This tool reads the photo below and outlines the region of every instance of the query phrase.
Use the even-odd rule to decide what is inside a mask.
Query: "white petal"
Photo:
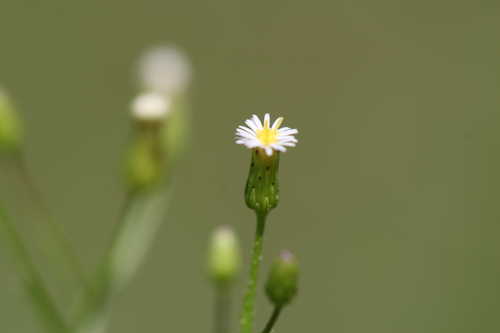
[[[248,147],[249,145],[253,144],[253,141],[246,139],[241,139],[234,141],[238,144],[242,144]]]
[[[279,129],[278,132],[279,135],[291,135],[299,133],[297,129],[288,129],[288,127],[285,131],[285,128],[281,128],[283,129]]]
[[[296,140],[296,138],[294,136],[290,135],[278,135],[277,138],[279,140],[286,140],[291,139]]]
[[[271,156],[273,152],[273,149],[269,147],[267,147],[266,146],[265,151],[268,156]]]
[[[245,143],[245,144],[248,148],[252,149],[256,147],[259,147],[260,145],[260,143],[252,140],[250,140]]]
[[[241,138],[251,139],[255,139],[255,136],[251,135],[247,133],[238,133],[235,135]]]
[[[264,116],[264,122],[263,127],[266,128],[270,128],[270,114],[268,113],[267,112]]]
[[[245,121],[245,123],[248,127],[254,131],[258,130],[258,127],[252,119],[249,119]]]
[[[244,126],[240,126],[242,125],[238,126],[238,129],[245,131],[251,134],[255,132],[251,130],[251,129]]]
[[[259,118],[254,114],[253,116],[252,114],[252,119],[255,124],[256,124],[257,128],[258,129],[262,129],[263,127],[263,126]]]
[[[294,147],[297,145],[293,142],[283,142],[285,143],[279,143],[283,146],[288,147]]]
[[[236,133],[242,133],[253,136],[254,138],[256,135],[253,131],[245,130],[238,128],[237,130],[236,128]]]
[[[278,139],[278,143],[292,142],[296,143],[299,141],[293,138],[289,138],[291,139]]]
[[[283,117],[278,117],[274,122],[272,126],[272,129],[278,129],[279,127],[282,123],[284,119]]]
[[[279,144],[272,144],[271,147],[276,150],[278,150],[282,152],[286,152],[286,148],[283,146]]]

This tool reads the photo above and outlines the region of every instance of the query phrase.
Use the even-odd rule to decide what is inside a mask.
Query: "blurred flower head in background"
[[[191,66],[183,52],[174,46],[166,45],[164,46],[157,46],[149,49],[142,55],[139,61],[139,80],[142,88],[146,90],[169,95],[183,93],[189,83],[191,76]]]
[[[131,108],[133,117],[138,120],[151,121],[155,121],[163,119],[170,111],[171,100],[167,97],[161,94],[154,92],[149,92],[138,95],[132,102]]]

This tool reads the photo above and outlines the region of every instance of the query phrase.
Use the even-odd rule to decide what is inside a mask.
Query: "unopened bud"
[[[133,190],[147,190],[159,184],[163,179],[167,171],[165,162],[166,158],[161,139],[160,131],[161,127],[152,126],[150,127],[141,127],[135,135],[128,153],[127,166],[127,178],[129,186]]]
[[[279,193],[278,172],[280,155],[278,151],[270,156],[266,154],[264,150],[260,148],[255,148],[252,152],[252,156],[250,169],[245,189],[245,201],[248,207],[254,210],[259,214],[266,215],[269,211],[277,206],[279,201]]]
[[[290,303],[297,293],[298,283],[298,264],[293,254],[287,251],[283,251],[271,268],[266,287],[266,291],[267,295],[273,304],[278,307],[284,306]]]
[[[238,240],[232,229],[226,226],[217,228],[212,236],[209,252],[208,267],[209,274],[212,280],[219,284],[226,284],[235,279],[239,271],[240,265],[240,254]]]

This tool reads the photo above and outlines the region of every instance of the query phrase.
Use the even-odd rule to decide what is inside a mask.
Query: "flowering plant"
[[[114,299],[128,284],[143,262],[164,216],[171,196],[177,163],[184,150],[189,133],[188,98],[187,90],[191,76],[191,68],[185,56],[174,47],[159,47],[146,52],[139,62],[140,93],[131,101],[132,136],[128,146],[124,167],[125,197],[117,224],[108,248],[95,272],[89,274],[83,268],[77,255],[62,229],[46,206],[26,166],[21,122],[11,100],[6,93],[0,91],[0,153],[6,158],[1,162],[13,164],[31,195],[33,209],[40,213],[51,231],[53,243],[64,257],[67,270],[72,273],[79,286],[76,296],[76,314],[65,313],[55,302],[34,262],[23,237],[4,206],[0,206],[0,227],[15,259],[20,278],[43,327],[47,333],[103,333],[109,331],[110,314]],[[246,205],[255,211],[257,219],[255,237],[249,269],[249,277],[241,314],[241,333],[254,333],[255,302],[260,266],[262,261],[264,233],[268,214],[279,203],[279,188],[278,177],[280,154],[297,144],[297,130],[281,126],[284,120],[281,116],[271,124],[271,115],[265,114],[262,122],[255,114],[236,130],[236,142],[252,150],[250,168],[244,192]],[[242,265],[238,240],[231,227],[219,227],[214,233],[211,241],[208,262],[208,273],[214,285],[216,302],[214,308],[214,333],[228,333],[230,329],[230,302],[233,285]],[[298,268],[296,258],[287,250],[276,259],[264,289],[275,308],[262,332],[270,333],[284,307],[290,303],[297,292]]]

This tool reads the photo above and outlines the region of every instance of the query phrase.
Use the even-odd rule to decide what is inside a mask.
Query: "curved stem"
[[[240,321],[242,333],[252,333],[255,314],[255,306],[256,290],[260,266],[262,261],[263,239],[267,214],[261,214],[257,213],[257,224],[254,244],[249,275],[249,280],[247,286],[247,290],[244,297],[242,317]]]
[[[215,291],[216,295],[215,295],[214,318],[214,324],[213,333],[228,333],[229,331],[231,301],[230,296],[230,290],[229,286],[223,285],[225,286],[218,286]]]
[[[20,179],[23,183],[29,193],[34,208],[38,210],[39,213],[46,222],[53,239],[59,246],[59,251],[62,255],[69,269],[84,289],[88,291],[90,287],[87,282],[81,263],[73,248],[67,238],[60,225],[55,222],[50,211],[46,205],[43,196],[37,187],[27,167],[24,156],[22,152],[18,152],[13,155],[13,161],[16,167]]]
[[[16,263],[25,288],[30,297],[33,304],[45,325],[47,333],[68,333],[69,330],[64,321],[50,295],[44,285],[41,277],[30,257],[29,253],[16,229],[9,221],[5,213],[0,208],[0,226],[3,230],[8,240],[13,253],[16,258]]]
[[[262,333],[269,333],[271,332],[281,313],[282,307],[278,306],[276,307],[275,307],[270,318],[267,323]]]

